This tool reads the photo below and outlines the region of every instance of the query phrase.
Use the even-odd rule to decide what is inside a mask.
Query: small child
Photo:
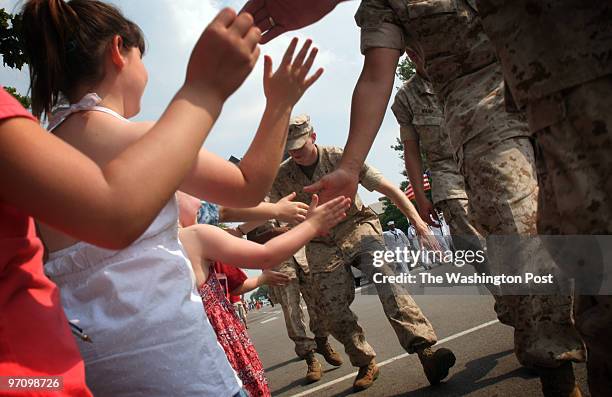
[[[232,273],[224,263],[241,263],[241,267],[267,269],[278,265],[295,253],[311,239],[333,227],[345,217],[345,212],[350,204],[350,200],[340,197],[317,208],[318,199],[315,195],[310,206],[307,219],[289,231],[262,244],[235,237],[219,228],[211,225],[195,225],[180,229],[179,237],[193,266],[200,295],[207,315],[230,362],[251,397],[262,397],[270,395],[263,367],[243,324],[237,315],[221,284],[226,284],[228,292],[238,295],[255,289],[262,280],[255,278],[247,279],[237,284],[230,279]],[[268,277],[281,284],[286,276],[275,272]]]

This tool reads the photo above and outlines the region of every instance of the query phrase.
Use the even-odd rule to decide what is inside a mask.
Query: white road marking
[[[341,377],[294,395],[292,397],[299,397],[306,396],[313,393],[349,379],[354,378],[358,373],[357,371]],[[455,334],[438,341],[436,346],[453,340],[463,336],[500,322],[496,319],[479,325]],[[407,352],[378,363],[378,366],[381,367],[406,357],[410,355]]]
[[[260,322],[260,324],[264,324],[271,321],[278,319],[278,318],[279,317],[276,316],[272,317],[263,321]]]

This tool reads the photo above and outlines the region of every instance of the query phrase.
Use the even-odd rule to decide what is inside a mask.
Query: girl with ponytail
[[[46,273],[60,287],[62,304],[68,318],[77,321],[94,343],[76,340],[85,363],[88,385],[96,396],[146,395],[153,396],[234,395],[241,392],[241,387],[229,365],[199,302],[190,264],[178,240],[176,201],[159,201],[161,210],[149,228],[131,244],[122,250],[103,249],[79,239],[79,235],[41,225],[41,233],[50,251],[50,260],[45,266]],[[147,74],[141,59],[145,49],[141,30],[112,6],[96,0],[29,0],[23,10],[24,42],[29,59],[34,114],[50,119],[49,129],[58,137],[91,158],[100,167],[108,166],[131,145],[146,139],[153,123],[129,122],[140,111],[140,102],[147,80]],[[196,154],[184,153],[195,161],[183,181],[175,187],[201,198],[230,207],[246,207],[258,204],[269,190],[281,159],[292,108],[306,90],[318,79],[322,70],[309,77],[316,53],[308,41],[293,60],[298,40],[293,40],[278,70],[273,72],[271,59],[266,57],[264,67],[264,88],[267,104],[260,126],[248,151],[238,167],[202,149]],[[188,85],[175,96],[176,107],[170,107],[156,125],[180,131],[193,124],[195,117],[188,117],[198,109],[199,134],[206,137],[224,102],[238,87],[249,73],[257,58],[260,31],[253,27],[252,16],[225,9],[211,23],[193,53],[187,72]],[[161,161],[150,169],[156,174],[135,181],[145,193],[160,198],[158,184],[151,180],[166,176],[174,166],[171,161]],[[108,221],[106,230],[121,233],[122,224]],[[69,105],[52,113],[54,107],[65,102]],[[170,150],[178,144],[169,142]],[[157,150],[167,150],[161,143]],[[203,40],[208,32],[211,40]]]

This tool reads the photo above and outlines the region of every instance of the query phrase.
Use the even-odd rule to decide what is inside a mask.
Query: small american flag
[[[426,191],[431,190],[431,186],[429,177],[427,173],[423,173],[423,183],[424,191]],[[412,185],[409,181],[409,183],[405,192],[405,193],[409,200],[415,200],[415,196]]]

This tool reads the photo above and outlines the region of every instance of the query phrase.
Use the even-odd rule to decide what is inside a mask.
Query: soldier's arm
[[[384,177],[380,179],[378,186],[374,189],[390,199],[410,221],[415,227],[415,228],[419,234],[423,233],[428,234],[429,232],[427,225],[421,217],[414,206],[402,191],[391,182]]]

